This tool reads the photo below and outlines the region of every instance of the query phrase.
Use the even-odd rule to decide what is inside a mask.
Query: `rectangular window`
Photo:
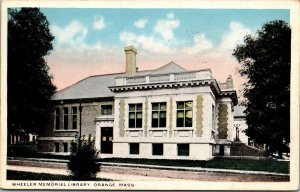
[[[141,128],[142,126],[142,104],[129,104],[129,128]]]
[[[178,156],[189,156],[189,144],[178,144],[177,147]]]
[[[112,105],[102,105],[101,108],[101,114],[104,115],[112,115]]]
[[[72,127],[73,129],[77,129],[77,107],[72,107]]]
[[[64,152],[68,152],[68,143],[63,143],[63,150]]]
[[[130,143],[129,146],[129,153],[132,154],[139,154],[139,143]]]
[[[164,103],[152,103],[152,127],[166,127],[166,102],[162,102]]]
[[[56,108],[55,111],[55,129],[59,130],[60,128],[60,108]]]
[[[192,112],[193,102],[191,101],[185,101],[183,102],[177,102],[177,117],[176,126],[179,127],[192,127],[192,122],[193,110]]]
[[[67,130],[68,128],[68,107],[65,107],[63,108],[64,112],[64,129]]]
[[[152,155],[163,155],[163,144],[152,144]]]
[[[59,143],[55,142],[57,143],[54,143],[54,147],[55,149],[54,148],[55,152],[59,152]]]
[[[215,107],[216,106],[212,105],[212,129],[214,129],[215,119]]]

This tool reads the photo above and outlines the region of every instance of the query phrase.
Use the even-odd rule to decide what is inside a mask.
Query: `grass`
[[[108,158],[106,159],[101,159],[101,162],[127,163],[136,164],[156,165],[167,166],[195,167],[210,168],[227,169],[244,170],[259,171],[263,171],[281,173],[289,173],[289,162],[284,161],[268,160],[256,160],[234,159],[228,159],[216,158],[212,160],[207,161],[193,160],[175,160],[153,159],[141,159],[119,158]]]
[[[64,180],[69,181],[73,179],[70,176],[66,175],[61,175],[42,173],[35,173],[29,172],[17,171],[7,170],[7,180],[60,180],[60,181]],[[102,178],[96,178],[96,181],[111,181],[113,180]]]

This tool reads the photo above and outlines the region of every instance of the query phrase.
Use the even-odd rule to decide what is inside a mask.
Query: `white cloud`
[[[145,50],[152,52],[156,52],[165,53],[173,51],[173,49],[172,49],[159,40],[154,38],[153,36],[137,35],[133,33],[125,31],[124,31],[120,33],[120,40],[126,44],[127,45],[131,45],[138,46]]]
[[[144,28],[147,22],[147,19],[140,19],[134,22],[134,26],[138,28]]]
[[[243,42],[243,39],[246,34],[250,34],[251,32],[251,30],[243,25],[243,24],[233,21],[232,21],[229,26],[230,30],[222,36],[222,41],[220,44],[219,48],[225,50],[231,50],[235,48],[237,44],[239,44]]]
[[[105,28],[106,27],[106,23],[105,22],[104,17],[100,16],[101,17],[96,18],[94,21],[93,25],[94,29],[99,30],[101,30]]]
[[[86,43],[86,39],[88,32],[88,28],[84,25],[78,21],[74,20],[70,22],[70,23],[63,27],[61,27],[57,25],[51,25],[50,28],[51,31],[55,37],[56,45],[56,49],[65,49],[65,50],[70,52],[75,50],[79,51],[90,50],[99,50],[103,47],[100,41],[98,41],[93,44],[88,44]]]
[[[210,40],[206,38],[205,34],[201,33],[199,33],[195,35],[193,40],[194,42],[193,46],[185,48],[183,51],[184,53],[189,54],[196,54],[202,52],[207,51],[213,48],[213,44]]]
[[[163,37],[163,39],[167,41],[172,40],[174,39],[174,35],[173,30],[179,27],[180,23],[180,21],[176,19],[174,19],[174,14],[172,13],[168,13],[167,15],[167,19],[164,19],[158,20],[154,28],[154,32],[158,33],[159,34]]]
[[[78,21],[74,20],[64,27],[60,27],[56,25],[51,25],[50,28],[56,39],[58,47],[65,45],[73,47],[76,47],[84,45],[84,42],[88,33],[88,29],[82,24]]]

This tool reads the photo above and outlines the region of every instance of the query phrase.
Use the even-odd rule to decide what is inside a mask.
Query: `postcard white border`
[[[32,189],[32,187],[12,187],[12,181],[6,181],[6,158],[7,128],[6,120],[7,112],[6,93],[7,89],[6,84],[7,60],[6,56],[7,34],[7,7],[51,7],[74,8],[78,7],[85,8],[171,8],[175,9],[180,8],[189,8],[210,9],[210,8],[221,9],[290,9],[290,23],[292,30],[292,50],[291,77],[291,141],[290,178],[290,182],[203,182],[197,181],[183,182],[163,181],[159,182],[139,181],[129,182],[134,184],[135,188],[114,188],[114,190],[168,190],[245,190],[297,190],[299,187],[299,99],[299,83],[300,45],[299,41],[300,29],[300,2],[296,0],[245,0],[241,1],[231,0],[224,0],[220,1],[216,0],[166,0],[162,1],[154,0],[110,0],[88,1],[38,1],[34,0],[28,1],[15,1],[3,0],[1,8],[1,88],[1,130],[0,134],[1,138],[1,162],[0,166],[1,172],[1,187],[9,189]],[[50,187],[49,189],[81,189],[79,188],[65,187]],[[90,187],[81,188],[94,190],[99,188]],[[43,187],[34,187],[34,189],[47,189]],[[56,181],[60,183],[68,183],[68,181]],[[31,181],[23,181],[27,183],[31,183]],[[100,188],[103,189],[113,189],[111,188]],[[46,182],[40,181],[36,183]]]

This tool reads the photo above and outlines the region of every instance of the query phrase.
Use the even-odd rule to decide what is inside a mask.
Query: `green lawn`
[[[17,171],[7,170],[7,180],[65,180],[69,181],[73,179],[69,176],[65,175],[58,175],[42,173],[35,173],[29,172]],[[102,178],[98,178],[95,180],[100,181],[111,181],[113,180]]]
[[[107,159],[102,159],[99,161],[104,162],[126,163],[139,164],[154,165],[171,166],[194,167],[210,168],[229,169],[242,170],[263,171],[281,173],[289,173],[289,162],[284,161],[268,160],[255,160],[233,159],[226,159],[216,158],[212,160],[207,161],[191,160],[171,160],[155,159],[157,160],[149,159],[140,159],[118,158],[109,158]]]

